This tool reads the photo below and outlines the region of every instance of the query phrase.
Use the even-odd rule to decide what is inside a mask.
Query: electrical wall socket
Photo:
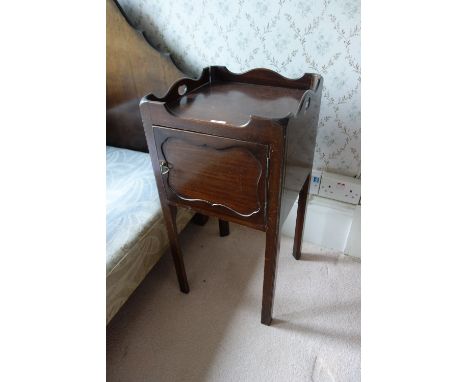
[[[322,173],[322,171],[316,170],[312,170],[311,177],[311,179],[309,189],[309,193],[314,195],[318,195],[319,191]]]
[[[324,172],[322,172],[321,180],[318,195],[323,197],[357,205],[359,203],[361,195],[361,187],[359,179],[341,175]]]

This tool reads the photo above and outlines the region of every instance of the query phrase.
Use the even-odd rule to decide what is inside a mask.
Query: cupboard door
[[[256,143],[180,130],[159,126],[155,126],[154,130],[160,168],[166,195],[169,200],[199,209],[206,209],[222,216],[223,214],[235,217],[235,220],[249,221],[257,225],[265,225],[266,187],[268,146]]]

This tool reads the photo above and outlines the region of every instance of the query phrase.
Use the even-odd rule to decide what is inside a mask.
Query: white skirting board
[[[351,255],[351,256],[360,257],[360,206],[357,206],[309,194],[304,231],[303,240],[329,249]],[[282,233],[290,237],[294,237],[297,208],[297,200],[285,222],[282,229]],[[357,208],[359,211],[359,219],[354,219]]]

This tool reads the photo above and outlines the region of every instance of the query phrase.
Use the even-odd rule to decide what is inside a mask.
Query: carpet
[[[277,278],[273,321],[270,327],[260,324],[265,233],[230,223],[231,233],[226,237],[219,237],[217,221],[211,218],[204,227],[189,224],[180,236],[191,292],[187,295],[180,293],[170,254],[166,253],[107,327],[107,380],[127,382],[152,381],[279,381],[354,382],[360,380],[360,261],[338,253],[334,253],[304,242],[302,260],[296,261],[292,256],[293,239],[282,236]]]

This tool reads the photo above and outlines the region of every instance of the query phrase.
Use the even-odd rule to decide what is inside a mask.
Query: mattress
[[[167,235],[149,154],[107,146],[106,151],[106,256],[107,323],[112,318],[168,248],[168,242]],[[177,224],[179,231],[183,229],[194,213],[184,209],[178,209]]]

